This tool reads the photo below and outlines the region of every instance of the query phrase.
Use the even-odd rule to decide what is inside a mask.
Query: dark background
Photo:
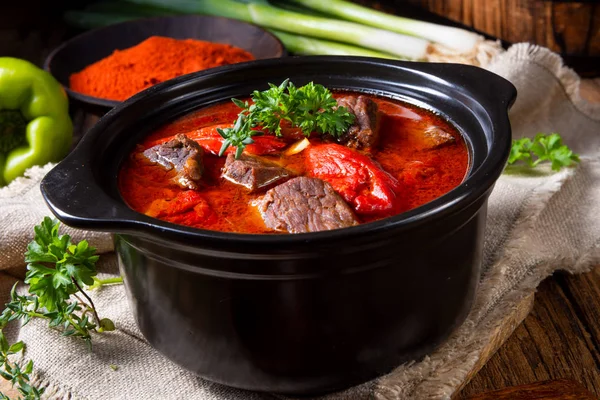
[[[49,52],[67,38],[81,31],[67,27],[63,20],[63,13],[69,9],[79,9],[84,7],[92,1],[76,1],[18,0],[11,0],[2,2],[0,9],[0,56],[8,56],[26,59],[40,66]]]
[[[30,0],[5,0],[0,7],[0,56],[8,56],[26,59],[40,66],[51,50],[58,46],[63,41],[83,31],[79,29],[67,26],[63,19],[64,12],[68,10],[82,9],[95,0],[68,1]],[[367,5],[372,5],[376,3],[379,8],[407,16],[458,26],[459,24],[423,11],[417,7],[408,5],[402,0],[385,0],[381,1],[365,0],[357,0],[357,2]]]

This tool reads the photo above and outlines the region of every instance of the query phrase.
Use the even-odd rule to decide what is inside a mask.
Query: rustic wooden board
[[[517,386],[473,396],[467,400],[593,400],[597,398],[577,382],[572,380],[561,379],[561,380],[538,382],[533,384]]]
[[[411,4],[420,6],[430,11],[494,36],[512,42],[531,42],[548,47],[554,51],[565,54],[600,56],[600,9],[598,2],[590,1],[514,0],[408,0]]]
[[[477,362],[466,378],[461,387],[457,389],[456,394],[461,393],[461,389],[474,377],[478,374],[478,373],[490,359],[508,339],[519,325],[526,319],[534,305],[534,294],[531,294],[523,299],[513,311],[512,313],[506,315],[504,319],[495,332],[493,332],[490,340],[480,356]]]
[[[588,390],[598,396],[600,392],[600,265],[594,271],[579,275],[556,274],[541,284],[536,295],[536,300],[531,313],[502,347],[473,378],[458,395],[456,399],[466,399],[475,394],[503,388],[554,379],[571,379],[581,383]]]

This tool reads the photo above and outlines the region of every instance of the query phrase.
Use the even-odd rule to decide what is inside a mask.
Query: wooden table
[[[536,295],[533,310],[507,341],[458,395],[456,399],[468,399],[471,395],[515,385],[526,384],[548,379],[569,378],[579,382],[591,392],[600,398],[600,265],[591,272],[575,276],[558,273],[544,281],[540,286]]]

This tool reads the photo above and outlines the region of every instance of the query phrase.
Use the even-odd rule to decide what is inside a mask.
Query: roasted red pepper
[[[368,157],[346,147],[338,144],[309,145],[307,157],[307,167],[310,174],[331,184],[334,188],[348,203],[352,205],[357,213],[368,215],[390,215],[395,214],[403,210],[404,206],[401,196],[401,187],[397,180]]]
[[[186,132],[185,135],[189,138],[196,141],[204,150],[214,155],[218,155],[224,140],[217,132],[217,128],[224,128],[231,127],[231,124],[220,124],[202,128],[192,131]],[[276,153],[280,151],[287,146],[286,142],[271,135],[253,136],[254,143],[246,146],[244,150],[247,154],[262,155]],[[149,147],[166,142],[173,137],[159,139],[145,144]],[[235,153],[236,148],[230,147],[226,150],[225,154]]]
[[[153,217],[162,219],[169,222],[194,226],[198,224],[206,224],[216,221],[216,216],[205,198],[200,194],[195,191],[189,190],[190,191],[179,192],[175,198],[171,199],[159,199],[152,202],[145,214]]]

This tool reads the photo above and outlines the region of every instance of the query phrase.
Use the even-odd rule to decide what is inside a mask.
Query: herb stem
[[[89,290],[93,290],[105,285],[118,284],[122,284],[123,282],[123,277],[119,276],[120,277],[115,277],[104,279],[98,279],[94,277],[94,284],[91,285],[86,288]]]
[[[26,314],[32,317],[43,318],[49,319],[49,317],[43,314],[35,312],[26,312]]]
[[[76,294],[76,293],[72,295],[86,308],[89,309],[93,308],[88,304],[80,297]]]
[[[76,321],[74,321],[70,315],[65,315],[67,320],[68,320],[72,327],[80,333],[83,338],[89,338],[89,334],[83,329],[78,325]]]
[[[112,284],[116,284],[123,283],[123,279],[120,275],[119,277],[116,277],[104,279],[98,279],[97,282],[101,284],[99,285]]]
[[[86,294],[78,283],[75,279],[76,278],[72,278],[72,280],[74,284],[79,290],[82,294],[89,302],[90,306],[87,307],[90,308],[93,313],[97,325],[100,326],[100,319],[97,313],[93,302],[91,298]]]

